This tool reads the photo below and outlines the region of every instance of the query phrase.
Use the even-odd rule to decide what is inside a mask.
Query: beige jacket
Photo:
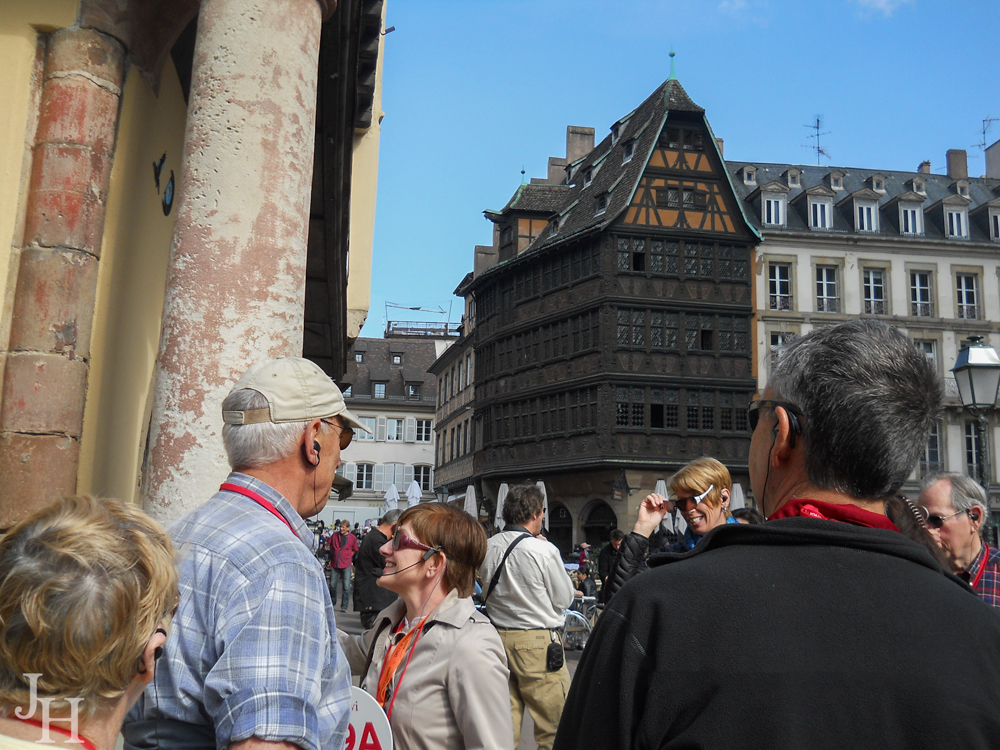
[[[403,664],[399,667],[391,687],[397,694],[390,719],[396,750],[513,750],[513,733],[508,681],[507,659],[498,634],[488,619],[476,610],[470,598],[459,598],[453,589],[430,616],[404,672]],[[405,614],[405,604],[399,599],[380,613],[372,629],[359,636],[353,636],[338,630],[338,638],[355,675],[362,674],[373,638],[378,634],[373,660],[366,675],[362,676],[361,687],[372,695],[376,694],[380,671],[394,630]]]

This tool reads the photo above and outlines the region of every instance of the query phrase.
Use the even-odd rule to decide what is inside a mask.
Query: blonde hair
[[[669,482],[669,491],[672,496],[696,496],[708,489],[710,485],[714,485],[712,489],[702,502],[713,508],[717,508],[722,502],[722,489],[732,491],[732,480],[728,469],[719,461],[710,457],[701,457],[690,462],[675,473]]]
[[[84,717],[114,703],[127,689],[137,670],[137,661],[157,627],[168,619],[178,600],[176,561],[171,541],[163,527],[135,506],[120,501],[78,496],[58,500],[15,525],[0,541],[0,709],[30,704],[30,686],[26,674],[41,673],[37,684],[38,696],[53,698],[55,707],[68,698],[84,698],[79,710]]]

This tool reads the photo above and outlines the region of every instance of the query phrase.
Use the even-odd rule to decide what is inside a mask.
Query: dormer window
[[[393,365],[402,365],[403,359],[403,354],[398,352],[394,352],[391,356]]]
[[[787,178],[788,186],[795,188],[801,187],[800,170],[792,168],[787,171]]]
[[[594,172],[593,168],[588,168],[584,173],[583,177],[584,181],[583,186],[585,188],[589,186],[593,180]]]
[[[922,213],[919,206],[915,204],[904,204],[900,203],[900,232],[904,235],[918,236],[923,234]]]
[[[624,164],[629,162],[632,158],[634,154],[634,149],[635,143],[633,139],[623,145],[623,152],[622,163]]]
[[[776,227],[780,227],[785,225],[785,197],[782,195],[765,195],[762,200],[762,220],[765,226]]]
[[[871,187],[875,192],[885,193],[885,176],[877,174],[870,178]]]
[[[809,209],[810,225],[811,229],[827,230],[832,228],[832,200],[827,198],[819,197],[810,197],[809,202]]]
[[[878,207],[877,203],[866,201],[856,201],[856,214],[857,218],[856,227],[856,232],[864,232],[873,233],[878,231]]]
[[[955,239],[963,239],[968,238],[968,226],[967,209],[963,207],[949,206],[944,206],[945,232],[947,237]]]
[[[756,185],[757,181],[756,174],[757,171],[755,167],[747,166],[742,169],[743,173],[743,180],[745,185]]]
[[[925,179],[921,178],[913,178],[912,183],[912,187],[913,191],[917,193],[922,195],[926,195]]]
[[[612,145],[616,144],[620,137],[621,129],[621,124],[617,123],[612,126],[611,131],[612,141]]]
[[[608,194],[606,193],[597,197],[596,202],[596,211],[595,215],[600,215],[606,212],[608,201]]]
[[[964,197],[969,197],[969,189],[968,182],[963,180],[959,180],[955,182],[955,189],[957,194]]]
[[[1000,242],[1000,210],[990,209],[989,214],[990,237],[993,242]]]
[[[833,172],[829,174],[830,182],[830,187],[834,190],[843,190],[843,177],[841,173],[837,172]]]

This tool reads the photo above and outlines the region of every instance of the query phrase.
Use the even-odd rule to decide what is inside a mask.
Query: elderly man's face
[[[978,531],[969,513],[956,513],[951,501],[952,489],[950,481],[943,479],[936,482],[922,492],[918,499],[919,504],[926,509],[928,516],[937,516],[943,519],[941,527],[937,530],[928,525],[928,529],[935,540],[961,569],[965,569],[980,549]]]

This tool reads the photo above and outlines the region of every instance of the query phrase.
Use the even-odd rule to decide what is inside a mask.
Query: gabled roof
[[[557,212],[564,203],[567,193],[571,188],[567,185],[545,185],[522,183],[511,199],[500,213],[504,213],[511,210],[536,212],[550,214]]]
[[[551,227],[544,229],[522,255],[592,232],[603,230],[620,217],[630,202],[669,113],[674,112],[695,114],[708,130],[709,142],[705,148],[718,148],[704,115],[704,109],[694,103],[677,79],[669,79],[662,84],[622,123],[619,136],[613,146],[611,133],[579,162],[575,184],[563,187],[563,208],[555,211],[562,217],[557,233]],[[595,198],[608,193],[608,205],[600,215],[595,213]],[[590,167],[601,164],[588,187],[584,187],[582,176]],[[623,147],[629,142],[635,143],[631,160],[623,164]]]

